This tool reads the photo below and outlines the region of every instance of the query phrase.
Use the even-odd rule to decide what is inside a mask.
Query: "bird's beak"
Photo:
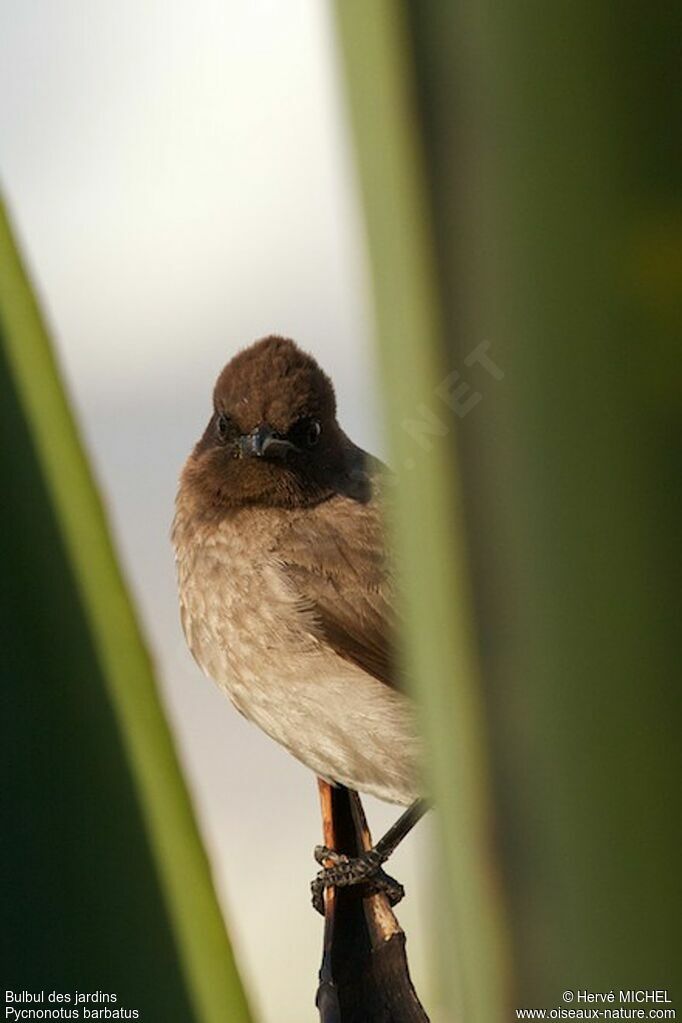
[[[290,451],[296,451],[300,450],[293,443],[277,435],[268,424],[261,424],[248,435],[242,435],[238,440],[238,449],[240,457],[253,457],[262,458],[266,457],[283,458]]]

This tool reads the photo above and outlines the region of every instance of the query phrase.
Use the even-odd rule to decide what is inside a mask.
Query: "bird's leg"
[[[315,859],[323,867],[311,884],[314,908],[324,914],[323,892],[329,886],[342,887],[366,883],[370,892],[384,892],[393,906],[405,895],[403,887],[383,871],[382,866],[402,841],[429,809],[429,805],[426,800],[418,799],[410,805],[374,847],[356,857],[350,857],[323,846],[316,846],[314,853]]]

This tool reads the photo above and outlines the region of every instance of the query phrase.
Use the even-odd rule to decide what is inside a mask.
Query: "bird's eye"
[[[306,427],[305,437],[306,443],[308,447],[314,447],[319,441],[321,433],[321,425],[317,419],[310,419]]]
[[[219,439],[223,441],[227,438],[230,426],[230,421],[228,416],[224,413],[220,413],[216,420],[216,432]]]

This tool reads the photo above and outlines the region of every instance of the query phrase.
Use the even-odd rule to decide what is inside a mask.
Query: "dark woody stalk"
[[[362,887],[327,888],[325,892],[325,921],[323,955],[316,1001],[322,1023],[425,1023],[429,1021],[410,979],[405,947],[405,937],[384,893],[376,893],[363,898]],[[356,792],[319,781],[324,843],[331,849],[355,858],[373,845],[360,799]]]

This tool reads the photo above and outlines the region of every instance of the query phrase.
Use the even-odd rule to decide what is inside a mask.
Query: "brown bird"
[[[201,669],[227,693],[236,708],[322,778],[394,803],[413,804],[373,851],[354,862],[331,855],[334,865],[317,875],[316,903],[325,885],[354,883],[370,876],[396,900],[401,893],[379,867],[426,808],[420,799],[420,746],[410,701],[400,690],[392,649],[396,623],[393,585],[385,556],[381,509],[383,465],[351,442],[337,422],[334,386],[312,357],[287,339],[271,335],[237,354],[221,372],[214,389],[212,417],[182,470],[172,534],[176,557],[182,626],[190,649]],[[318,847],[315,854],[320,862],[330,851]]]

